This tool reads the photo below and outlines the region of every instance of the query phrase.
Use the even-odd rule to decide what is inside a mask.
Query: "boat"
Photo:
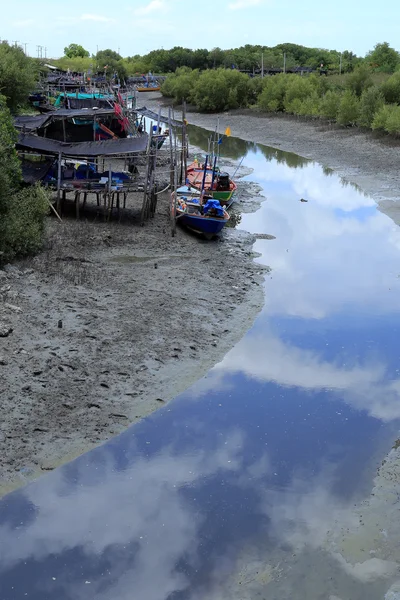
[[[219,201],[207,196],[199,195],[197,192],[194,194],[171,193],[171,215],[179,223],[192,231],[202,235],[207,239],[211,239],[220,233],[230,219],[230,217],[226,210],[222,207]]]
[[[150,85],[142,85],[138,87],[137,86],[137,91],[140,92],[155,92],[160,91],[161,88],[160,85],[156,84],[152,85],[148,84]]]
[[[221,203],[221,205],[228,205],[231,203],[233,194],[237,189],[236,183],[230,179],[229,174],[225,172],[221,172],[218,167],[211,168],[207,166],[207,161],[204,166],[196,160],[187,167],[186,178],[187,185],[199,190],[204,189],[205,193]]]

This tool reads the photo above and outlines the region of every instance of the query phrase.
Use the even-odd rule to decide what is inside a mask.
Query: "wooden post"
[[[63,141],[66,142],[66,130],[65,121],[65,117],[62,118],[63,135]]]
[[[61,168],[62,154],[63,153],[59,152],[58,157],[58,164],[57,185],[57,211],[60,215],[61,211],[60,209],[61,207]]]

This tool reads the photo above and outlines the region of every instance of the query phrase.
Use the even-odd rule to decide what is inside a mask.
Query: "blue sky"
[[[336,0],[332,3],[315,0],[179,0],[98,0],[94,2],[71,0],[65,2],[45,0],[16,0],[3,4],[0,26],[0,38],[27,44],[28,54],[37,56],[37,45],[47,47],[47,57],[60,57],[65,46],[72,42],[81,43],[92,53],[105,48],[119,49],[122,55],[142,54],[156,48],[180,45],[192,48],[229,48],[247,44],[264,44],[270,46],[284,42],[342,50],[349,49],[362,56],[378,42],[386,41],[400,50],[398,39],[398,23],[400,19],[400,3],[396,0],[384,0],[380,4],[369,0]]]

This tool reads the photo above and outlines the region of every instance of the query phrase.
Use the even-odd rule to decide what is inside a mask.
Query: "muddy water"
[[[293,155],[234,139],[224,140],[221,152],[255,170],[247,179],[260,185],[266,198],[257,213],[243,214],[239,227],[259,235],[255,245],[260,261],[273,269],[266,279],[265,307],[248,334],[207,376],[173,402],[117,438],[20,491],[4,498],[0,505],[0,580],[3,600],[15,600],[21,598],[71,600],[143,598],[147,600],[206,599],[330,600],[374,600],[382,598],[398,576],[397,557],[388,560],[374,559],[379,541],[364,540],[345,555],[332,541],[334,532],[353,525],[353,505],[369,495],[376,469],[397,436],[399,426],[400,234],[390,219],[377,211],[372,200],[325,169]],[[205,149],[208,133],[191,127],[191,142]],[[215,323],[215,333],[223,335]]]

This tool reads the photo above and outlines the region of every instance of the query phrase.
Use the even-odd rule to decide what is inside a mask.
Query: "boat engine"
[[[229,174],[225,172],[220,172],[217,179],[217,190],[220,191],[229,191],[230,189],[230,183]]]

